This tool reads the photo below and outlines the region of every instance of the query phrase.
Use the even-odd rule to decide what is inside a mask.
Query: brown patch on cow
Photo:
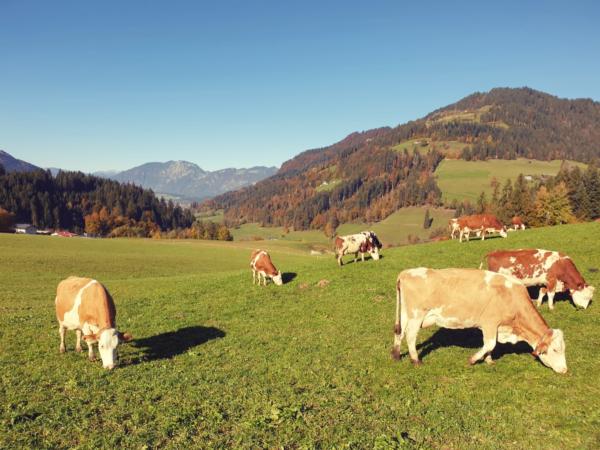
[[[72,310],[77,295],[82,288],[93,279],[87,278],[82,278],[71,276],[59,283],[57,287],[56,304],[56,315],[58,320],[63,322],[65,313]]]
[[[335,245],[336,253],[343,247],[344,241],[343,239],[338,236],[336,236],[335,241]]]
[[[534,350],[533,354],[537,356],[538,355],[546,353],[550,344],[551,344],[553,333],[552,329],[548,329],[543,335],[541,339]]]
[[[317,286],[323,288],[329,285],[330,283],[330,281],[326,279],[321,279],[317,284]]]
[[[79,317],[81,324],[86,323],[97,326],[101,329],[115,328],[116,312],[115,306],[112,298],[104,286],[97,282],[84,289],[81,298],[81,303],[79,309]]]

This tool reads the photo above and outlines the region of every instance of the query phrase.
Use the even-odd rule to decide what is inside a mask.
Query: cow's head
[[[584,309],[588,307],[591,300],[593,296],[595,288],[589,285],[584,284],[575,289],[571,289],[570,291],[573,301],[575,305]]]
[[[563,332],[559,329],[550,329],[544,335],[536,347],[534,353],[541,360],[543,364],[553,369],[555,372],[563,374],[567,372],[567,367],[565,353],[565,345]]]
[[[84,336],[84,340],[90,345],[96,342],[98,343],[98,348],[104,369],[112,370],[116,365],[117,361],[117,347],[120,342],[127,342],[132,340],[132,336],[128,333],[123,334],[114,328],[107,328],[109,329],[104,329],[97,335],[92,335]]]
[[[276,273],[278,274],[273,277],[272,278],[274,283],[279,286],[283,284],[282,276],[282,272],[280,271],[279,271]]]
[[[500,236],[504,238],[506,238],[508,236],[507,232],[506,227],[502,227],[499,232]]]
[[[367,237],[367,247],[366,249],[373,259],[374,260],[379,260],[380,258],[379,251],[382,247],[382,245],[375,233],[371,231],[366,233]]]

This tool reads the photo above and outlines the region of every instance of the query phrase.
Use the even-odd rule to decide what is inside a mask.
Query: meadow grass
[[[482,344],[479,332],[424,329],[418,335],[424,366],[415,370],[406,357],[394,362],[390,357],[394,316],[395,280],[398,272],[409,267],[478,267],[484,253],[499,248],[538,247],[561,250],[572,256],[587,282],[599,286],[600,223],[511,232],[508,239],[464,242],[450,241],[384,250],[382,260],[350,263],[340,269],[332,256],[311,256],[306,249],[285,241],[232,242],[67,239],[31,236],[0,235],[0,309],[0,448],[191,448],[541,448],[597,448],[600,444],[600,390],[596,381],[600,368],[596,348],[600,341],[600,310],[594,301],[586,311],[576,310],[569,301],[559,301],[551,313],[545,304],[541,311],[551,326],[564,329],[570,373],[560,376],[533,359],[522,346],[502,346],[496,365],[467,366],[467,359]],[[53,303],[57,282],[70,275],[93,276],[107,285],[117,304],[119,329],[131,332],[136,340],[120,347],[120,367],[109,373],[74,351],[74,333],[67,334],[68,353],[61,355]],[[268,249],[287,282],[283,286],[253,287],[248,257],[255,244]],[[331,282],[323,288],[316,285],[324,278]]]
[[[488,201],[492,193],[491,181],[494,176],[500,183],[500,189],[507,179],[515,180],[519,174],[535,176],[546,175],[556,175],[560,168],[562,161],[558,160],[548,161],[539,161],[520,158],[515,160],[498,160],[492,159],[484,161],[470,161],[455,159],[444,159],[439,165],[435,173],[438,185],[442,192],[444,201],[450,201],[454,199],[460,201],[467,199],[473,202],[478,198],[482,191],[486,193]],[[584,164],[572,162],[568,163],[578,165],[582,168],[586,168]]]

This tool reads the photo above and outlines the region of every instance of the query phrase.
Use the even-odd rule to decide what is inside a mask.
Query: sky
[[[198,1],[104,0],[100,2],[0,0],[0,149],[39,166],[88,171],[123,170],[149,161],[188,160],[208,170],[259,165],[278,165],[304,150],[330,145],[354,131],[396,125],[415,119],[472,93],[502,86],[527,86],[562,97],[600,99],[600,2],[509,1],[505,2],[443,2],[315,1]]]

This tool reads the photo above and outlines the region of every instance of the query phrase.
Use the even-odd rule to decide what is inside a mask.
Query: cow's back
[[[104,286],[97,281],[90,278],[70,277],[60,282],[57,288],[56,305],[56,311],[57,319],[61,322],[65,321],[65,314],[69,314],[68,320],[72,321],[76,319],[80,325],[86,323],[95,325],[101,328],[115,328],[116,309],[112,298]],[[79,299],[79,304],[75,311],[74,308]]]
[[[57,287],[57,293],[55,302],[56,306],[56,313],[58,321],[63,321],[65,313],[72,310],[77,296],[81,289],[93,280],[89,278],[84,278],[72,276],[60,282]]]
[[[523,285],[500,274],[474,269],[428,269],[421,268],[404,270],[398,277],[401,291],[402,300],[406,302],[406,310],[410,313],[414,309],[429,311],[439,308],[443,310],[444,317],[453,317],[458,320],[478,324],[484,312],[486,317],[496,317],[499,323],[509,318],[515,305],[521,304],[523,300],[528,300],[527,289]]]

